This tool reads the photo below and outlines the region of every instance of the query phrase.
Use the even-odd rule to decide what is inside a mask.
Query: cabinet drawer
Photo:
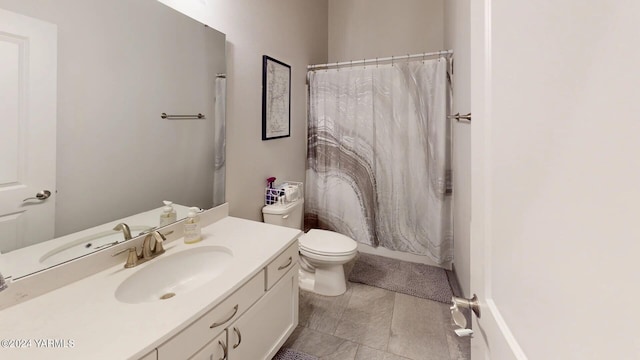
[[[293,244],[282,253],[266,267],[266,290],[268,290],[289,270],[297,264],[298,258],[298,241],[296,240]]]
[[[158,347],[158,360],[166,360],[185,359],[191,356],[217,336],[224,331],[227,325],[236,319],[261,297],[264,293],[264,271],[261,271],[239,289],[217,306],[167,342]]]

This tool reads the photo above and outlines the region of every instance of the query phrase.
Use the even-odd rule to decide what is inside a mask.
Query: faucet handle
[[[114,256],[118,255],[127,251],[129,252],[128,255],[127,260],[124,266],[126,268],[136,267],[139,257],[136,247],[134,246],[129,248],[121,250],[111,255]]]
[[[143,241],[142,248],[142,258],[146,260],[148,260],[152,258],[151,244],[151,239],[153,238],[152,233],[147,233]]]
[[[156,230],[151,232],[146,235],[143,241],[142,255],[144,259],[148,260],[156,256],[161,254],[165,251],[162,244],[166,238],[160,232]],[[154,243],[152,248],[151,244],[152,239]]]
[[[163,243],[166,241],[166,237],[163,234],[156,230],[152,232],[153,237],[154,235],[155,240],[155,244],[153,250],[154,253],[158,255],[164,253]]]

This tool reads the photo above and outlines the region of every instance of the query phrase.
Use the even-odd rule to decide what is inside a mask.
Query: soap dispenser
[[[174,204],[170,201],[163,201],[164,204],[163,211],[160,216],[159,227],[161,227],[172,223],[176,221],[177,219],[177,215],[175,209],[171,206]]]
[[[186,220],[184,222],[184,244],[190,244],[198,242],[202,240],[201,232],[200,219],[198,215],[200,209],[196,207],[190,207]]]

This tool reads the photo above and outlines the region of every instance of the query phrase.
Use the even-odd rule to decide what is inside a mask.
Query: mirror
[[[164,200],[174,201],[178,219],[185,217],[187,207],[211,208],[224,202],[224,167],[225,35],[194,20],[154,0],[61,0],[53,2],[44,0],[0,0],[1,9],[53,24],[57,27],[57,85],[55,190],[47,201],[55,201],[55,229],[52,241],[28,239],[21,244],[3,243],[3,227],[0,220],[0,249],[3,267],[0,272],[15,279],[107,247],[124,235],[113,230],[113,224],[122,221],[129,224],[133,235],[158,226]],[[162,113],[173,115],[204,115],[204,119],[181,119],[161,118]]]

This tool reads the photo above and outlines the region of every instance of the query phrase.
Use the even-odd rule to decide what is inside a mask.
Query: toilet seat
[[[299,244],[299,250],[308,253],[325,256],[335,256],[352,255],[356,253],[357,249],[352,250],[354,251],[344,252],[329,252],[319,251],[314,249],[310,249],[306,247]]]
[[[357,243],[352,239],[344,235],[332,231],[313,229],[299,238],[299,248],[309,253],[322,256],[338,256],[351,255],[357,253]]]

